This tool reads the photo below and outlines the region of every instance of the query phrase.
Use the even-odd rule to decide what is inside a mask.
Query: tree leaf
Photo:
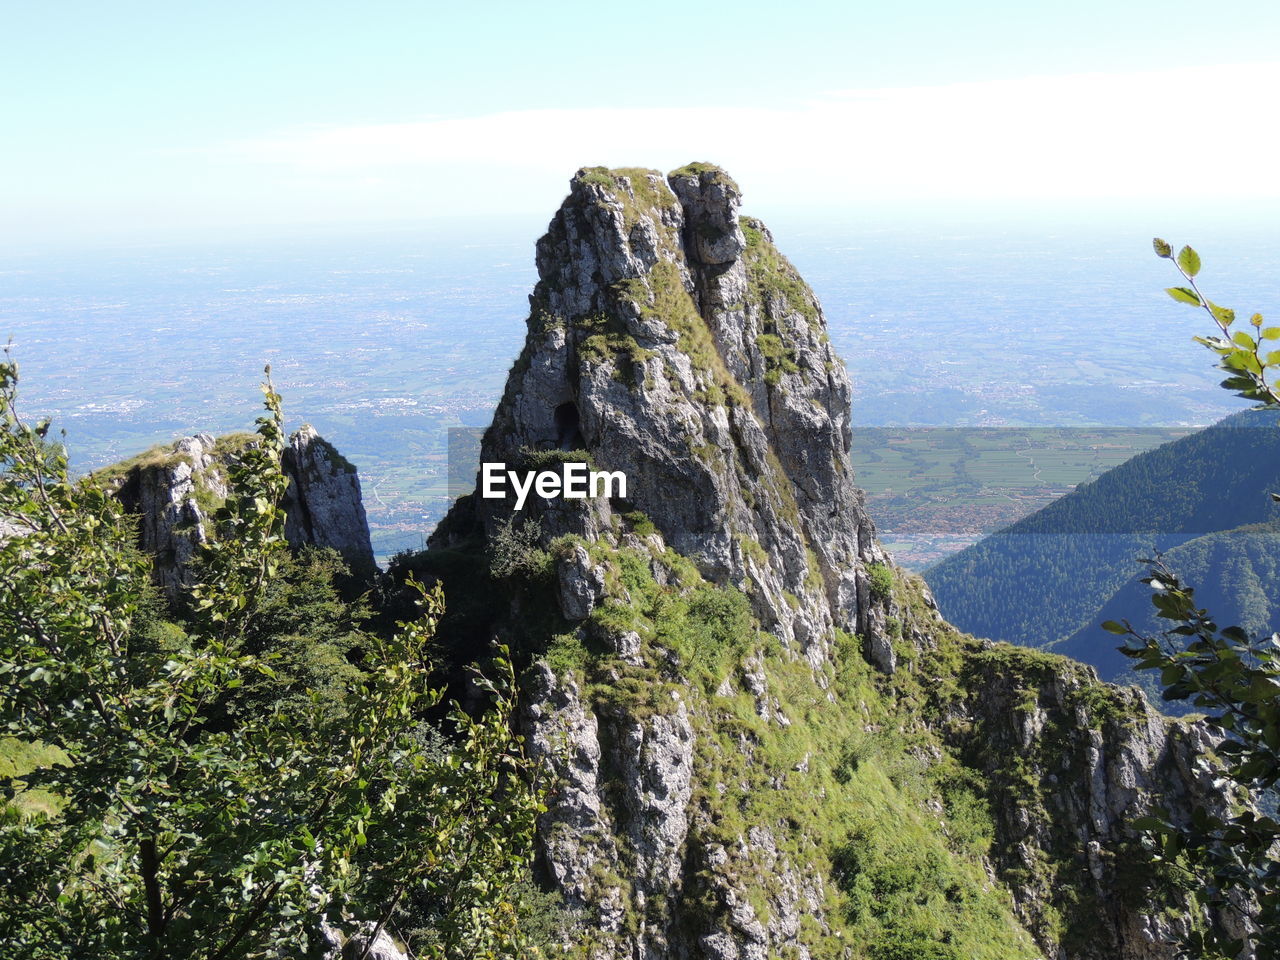
[[[1184,246],[1179,252],[1176,261],[1179,267],[1190,277],[1195,277],[1201,269],[1201,261],[1199,256],[1195,250],[1189,246]]]
[[[1166,288],[1166,293],[1175,300],[1184,303],[1195,306],[1203,306],[1202,302],[1194,290],[1184,287],[1174,287],[1170,288]]]

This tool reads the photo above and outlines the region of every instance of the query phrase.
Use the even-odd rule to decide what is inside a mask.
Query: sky
[[[1280,88],[1280,6],[1272,2],[994,2],[596,3],[277,2],[0,2],[0,245],[158,235],[187,236],[274,226],[342,228],[443,218],[550,215],[578,166],[601,164],[670,168],[695,159],[721,163],[743,184],[752,211],[1001,211],[1106,209],[1141,204],[1253,213],[1280,209],[1275,105]]]

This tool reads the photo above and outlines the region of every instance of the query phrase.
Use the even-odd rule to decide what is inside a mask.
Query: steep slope
[[[1268,494],[1280,488],[1280,434],[1274,413],[1248,412],[1231,416],[1219,424],[1138,455],[1024,519],[931,567],[924,574],[945,615],[960,628],[993,639],[1041,647],[1065,639],[1102,621],[1098,611],[1119,591],[1142,573],[1137,560],[1205,535],[1280,518],[1280,507]],[[1097,659],[1086,646],[1072,644],[1073,653],[1113,674],[1113,641]],[[1122,614],[1135,619],[1144,616],[1151,605],[1146,601]],[[1206,571],[1208,580],[1218,579],[1222,570]]]
[[[480,659],[494,635],[516,647],[525,662],[527,740],[557,777],[538,835],[544,878],[579,916],[565,946],[577,957],[612,958],[944,958],[1172,958],[1168,934],[1190,920],[1151,901],[1134,878],[1155,876],[1124,822],[1158,800],[1177,817],[1214,791],[1200,727],[1171,724],[1134,693],[1107,688],[1078,663],[965,637],[940,619],[923,582],[887,565],[848,469],[849,379],[829,344],[819,303],[758,221],[738,218],[739,188],[718,168],[696,163],[665,177],[651,170],[582,169],[537,249],[538,273],[525,345],[483,443],[482,460],[536,469],[577,461],[628,475],[627,495],[580,500],[461,497],[434,535],[431,549],[391,571],[440,577],[452,612],[441,626],[444,646],[457,660]]]

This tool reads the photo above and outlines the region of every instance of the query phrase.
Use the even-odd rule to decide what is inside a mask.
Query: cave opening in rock
[[[558,406],[554,413],[554,419],[556,430],[556,443],[558,449],[568,451],[582,448],[585,443],[579,427],[580,422],[579,413],[576,403],[568,402]]]

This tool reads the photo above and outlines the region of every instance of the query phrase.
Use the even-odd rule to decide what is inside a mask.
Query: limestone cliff
[[[128,510],[138,516],[140,545],[154,557],[155,580],[171,600],[177,599],[190,584],[193,562],[207,537],[210,517],[226,498],[228,472],[237,452],[254,439],[247,433],[216,438],[203,433],[179,439],[169,447],[158,447],[100,473]],[[340,552],[356,577],[368,581],[376,571],[356,469],[308,425],[291,436],[283,464],[290,481],[286,494],[286,538],[294,547],[306,544],[331,547]]]
[[[283,459],[284,469],[290,480],[284,505],[286,512],[285,537],[291,545],[308,544],[335,549],[341,554],[355,576],[366,581],[371,580],[376,571],[366,514],[363,505],[357,469],[309,425],[305,425],[291,437]]]
[[[651,171],[584,171],[572,181],[571,193],[536,249],[540,280],[531,298],[530,335],[482,448],[482,460],[516,463],[542,451],[585,449],[601,469],[625,471],[631,484],[627,509],[645,513],[673,549],[693,560],[707,580],[749,589],[756,614],[785,642],[822,663],[833,626],[855,629],[867,603],[863,563],[882,558],[847,467],[851,389],[847,374],[830,345],[817,299],[776,249],[761,223],[738,218],[739,192],[734,182],[716,168],[692,166],[669,179]],[[612,524],[612,506],[569,515],[544,501],[529,516],[547,515],[546,532],[573,532],[593,540]],[[511,520],[511,506],[482,504],[482,519],[489,534]]]
[[[416,566],[442,576],[454,619],[444,625],[450,649],[471,656],[496,633],[527,656],[525,726],[531,748],[558,776],[538,840],[546,879],[583,918],[565,937],[575,955],[601,960],[820,958],[1024,958],[1153,960],[1173,957],[1169,933],[1190,920],[1135,880],[1153,874],[1126,821],[1156,801],[1183,815],[1192,799],[1214,796],[1201,728],[1171,725],[1133,692],[1108,687],[1072,662],[972,640],[943,623],[921,581],[893,568],[879,546],[848,466],[850,385],[814,296],[760,222],[739,216],[739,188],[721,169],[696,163],[666,176],[647,170],[582,169],[540,243],[527,339],[483,443],[482,460],[532,467],[579,459],[628,475],[627,497],[580,501],[461,498]]]

